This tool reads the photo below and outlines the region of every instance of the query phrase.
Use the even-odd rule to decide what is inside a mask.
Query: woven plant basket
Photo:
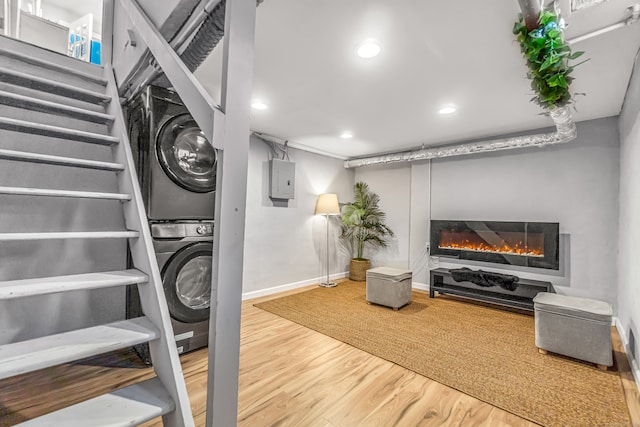
[[[366,281],[366,272],[371,266],[370,260],[365,260],[351,259],[350,268],[349,279],[355,281]]]

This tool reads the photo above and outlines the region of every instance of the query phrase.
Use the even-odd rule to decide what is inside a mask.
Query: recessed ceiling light
[[[268,108],[268,105],[260,101],[257,100],[252,102],[251,107],[254,109],[260,110],[264,110]]]
[[[457,111],[456,107],[452,106],[447,106],[438,110],[438,113],[444,115],[451,114]]]
[[[381,46],[374,42],[365,42],[358,47],[357,52],[358,56],[365,58],[371,58],[377,56],[381,51]]]
[[[340,135],[340,138],[347,139],[351,139],[353,136],[352,132],[346,131]]]

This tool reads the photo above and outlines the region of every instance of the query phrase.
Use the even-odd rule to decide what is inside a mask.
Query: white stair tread
[[[0,158],[21,161],[37,163],[84,168],[100,170],[115,171],[120,171],[124,170],[124,165],[116,163],[106,162],[59,156],[12,150],[0,149]]]
[[[0,117],[0,129],[39,135],[47,137],[52,137],[98,144],[105,145],[111,145],[119,143],[119,139],[111,136],[60,127],[4,117]]]
[[[98,84],[106,87],[107,82],[104,78],[98,77],[94,75],[80,71],[73,67],[67,67],[33,56],[23,54],[17,51],[0,48],[0,55],[14,58],[29,64],[73,75],[78,77]]]
[[[116,200],[124,201],[131,200],[131,196],[127,194],[117,193],[92,192],[84,191],[50,189],[14,187],[4,187],[0,186],[0,194],[11,195],[41,196],[54,197],[82,198],[93,199]]]
[[[114,121],[114,116],[106,114],[66,105],[40,99],[0,90],[0,103],[13,107],[26,108],[31,110],[53,114],[63,115],[96,123],[109,124]]]
[[[173,400],[157,377],[112,392],[48,414],[44,416],[16,425],[22,427],[84,427],[88,426],[97,427],[124,427],[135,426],[173,411],[175,407]]]
[[[93,238],[97,239],[116,238],[135,238],[139,237],[139,232],[135,231],[101,231],[97,232],[45,232],[23,233],[0,233],[0,241],[15,241],[38,240],[69,239],[89,239]]]
[[[0,346],[0,379],[2,379],[52,366],[86,358],[149,341],[155,340],[159,335],[152,323],[145,317],[136,318],[112,323],[48,336]]]
[[[4,83],[15,84],[15,85],[24,86],[37,90],[50,92],[57,95],[78,99],[89,102],[96,102],[101,103],[110,101],[110,97],[104,94],[86,89],[29,74],[9,69],[4,67],[0,67],[0,75]]]
[[[149,279],[145,274],[135,269],[130,270],[79,274],[73,275],[4,281],[0,281],[0,300],[5,300],[24,297],[77,290],[84,290],[146,283]]]

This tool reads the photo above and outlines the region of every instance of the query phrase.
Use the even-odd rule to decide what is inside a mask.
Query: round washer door
[[[209,318],[209,312],[211,293],[212,263],[212,254],[213,244],[209,242],[198,242],[184,247],[174,254],[165,265],[162,272],[162,278],[164,290],[170,314],[174,319],[187,323],[200,322]]]
[[[163,125],[159,133],[156,148],[158,160],[163,170],[173,182],[189,191],[203,193],[214,191],[216,187],[217,152],[209,142],[192,117],[188,114],[183,114],[172,118]]]

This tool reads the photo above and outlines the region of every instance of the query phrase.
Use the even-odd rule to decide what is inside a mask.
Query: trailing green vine
[[[527,75],[531,80],[531,87],[536,94],[531,101],[546,109],[564,106],[572,102],[572,98],[569,87],[573,79],[571,74],[576,66],[581,64],[587,60],[575,65],[569,65],[569,61],[576,59],[585,53],[581,51],[572,53],[570,48],[563,39],[559,16],[552,11],[545,10],[540,15],[538,28],[528,32],[521,13],[513,29],[527,63],[529,70]]]

